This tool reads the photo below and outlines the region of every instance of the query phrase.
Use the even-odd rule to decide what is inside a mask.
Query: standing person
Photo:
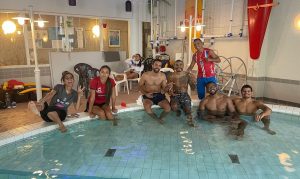
[[[90,117],[94,118],[96,114],[101,119],[105,119],[113,121],[113,125],[117,125],[117,122],[115,118],[112,113],[112,112],[116,113],[118,111],[115,107],[116,96],[115,89],[115,81],[111,78],[109,77],[111,72],[111,70],[109,66],[105,65],[100,68],[100,73],[99,77],[96,77],[91,80],[90,85],[90,94],[87,105],[86,111],[90,113]],[[110,107],[110,100],[111,102],[112,110]]]
[[[171,109],[177,113],[177,116],[181,116],[181,112],[180,107],[184,111],[187,118],[188,124],[193,127],[194,127],[194,125],[191,108],[191,99],[187,91],[188,90],[188,86],[189,84],[194,91],[195,87],[195,77],[194,77],[189,73],[183,70],[184,65],[182,61],[177,59],[174,65],[175,72],[171,73],[168,77],[168,83],[170,87],[170,89],[168,89],[168,91],[171,97],[170,98]]]
[[[159,59],[154,59],[152,62],[152,71],[148,71],[143,74],[139,82],[139,87],[140,91],[143,95],[143,102],[144,108],[147,114],[149,114],[153,119],[157,120],[162,124],[164,123],[164,119],[170,111],[171,110],[170,105],[167,99],[166,99],[164,90],[167,86],[167,82],[165,74],[161,72],[160,71],[162,63]],[[159,105],[162,109],[163,107],[163,112],[161,113],[159,117],[157,117],[155,113],[154,114],[151,108],[152,104]]]
[[[62,121],[64,121],[67,115],[67,110],[69,106],[73,103],[74,103],[75,109],[77,112],[80,106],[80,99],[83,93],[84,88],[79,87],[77,93],[76,91],[72,89],[74,82],[74,78],[73,74],[65,70],[62,74],[61,80],[64,84],[57,84],[52,91],[48,93],[45,97],[38,101],[36,105],[35,106],[33,101],[29,102],[29,106],[34,113],[39,114],[42,118],[44,120],[47,122],[54,122],[59,125],[59,130],[62,132],[66,132],[67,130]],[[74,114],[71,116],[78,116],[78,114]],[[48,105],[47,101],[51,101]]]
[[[129,68],[129,69],[126,73],[128,79],[132,79],[139,78],[139,73],[140,75],[144,68],[144,65],[142,63],[142,58],[140,54],[136,54],[132,56],[132,59],[127,59],[126,62]]]
[[[197,62],[198,67],[197,88],[198,93],[198,97],[201,101],[205,96],[205,86],[210,82],[217,83],[217,81],[215,71],[215,64],[213,63],[218,63],[221,61],[219,57],[215,54],[213,50],[206,48],[203,47],[204,43],[198,38],[194,40],[194,46],[197,51],[193,54],[192,61],[190,65],[187,70],[190,73],[194,66]]]
[[[237,98],[233,100],[235,106],[238,113],[241,114],[241,118],[248,121],[249,122],[255,122],[262,121],[264,125],[263,129],[267,131],[268,133],[272,135],[276,134],[276,132],[271,130],[269,127],[270,123],[270,116],[272,112],[272,110],[268,107],[261,101],[259,101],[252,99],[252,95],[253,91],[251,86],[249,85],[244,85],[241,89],[242,98]],[[255,113],[259,110],[262,110],[262,112],[258,114]]]

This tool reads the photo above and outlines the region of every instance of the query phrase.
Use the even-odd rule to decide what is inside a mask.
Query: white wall
[[[62,52],[50,52],[49,54],[50,68],[51,72],[52,86],[56,86],[54,85],[60,83],[61,73],[66,70],[72,72],[74,72],[74,66],[79,63],[84,63],[88,64],[94,68],[95,68],[99,69],[102,65],[106,65],[110,66],[111,70],[119,73],[123,73],[126,68],[124,61],[126,57],[126,52],[124,51],[120,51],[120,57],[121,61],[109,62],[105,62],[105,58],[103,52],[72,52],[68,53]],[[77,84],[73,85],[77,87]]]
[[[268,38],[268,48],[264,49],[267,53],[266,70],[266,76],[268,77],[285,79],[296,80],[300,80],[300,75],[299,71],[300,63],[299,53],[300,41],[300,31],[294,27],[294,21],[296,16],[300,14],[300,0],[291,0],[287,1],[285,0],[281,0],[280,5],[272,9],[271,15],[269,23]]]
[[[284,79],[295,80],[300,80],[299,68],[300,64],[299,54],[298,53],[300,45],[300,31],[294,27],[295,16],[300,15],[300,0],[291,0],[287,1],[281,0],[279,6],[273,7],[271,13],[260,56],[260,58],[256,60],[252,60],[249,56],[249,49],[248,40],[226,40],[216,39],[216,43],[212,48],[218,51],[219,55],[226,56],[238,56],[245,60],[248,70],[248,76],[257,77],[267,77]]]

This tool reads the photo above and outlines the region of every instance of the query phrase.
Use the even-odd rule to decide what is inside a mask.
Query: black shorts
[[[149,98],[145,95],[143,95],[143,99],[148,99],[152,101],[154,103],[152,104],[158,105],[158,103],[164,100],[165,98],[166,100],[165,94],[159,93],[153,93],[153,98]]]
[[[101,108],[107,103],[103,103],[99,104],[94,103],[94,106],[99,106],[97,107]],[[89,100],[86,105],[85,113],[86,112],[88,112],[89,106]]]
[[[48,106],[47,102],[44,103],[44,108],[41,112],[40,110],[40,114],[43,120],[47,122],[54,122],[48,117],[48,113],[51,112],[55,112],[53,111],[57,112],[58,115],[61,121],[64,121],[67,115],[67,114],[66,110],[57,108],[56,106]]]

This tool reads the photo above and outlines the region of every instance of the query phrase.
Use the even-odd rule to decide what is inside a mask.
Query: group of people
[[[203,42],[199,39],[195,39],[194,44],[196,51],[193,56],[192,61],[187,71],[183,70],[184,65],[182,60],[177,60],[174,65],[174,72],[168,75],[168,77],[160,71],[162,63],[159,59],[154,59],[152,63],[152,71],[146,72],[143,74],[139,82],[139,87],[140,91],[143,95],[143,103],[145,110],[152,118],[157,120],[161,123],[164,123],[165,118],[172,109],[179,117],[182,109],[185,113],[188,125],[195,126],[193,119],[191,108],[191,99],[188,93],[188,85],[193,89],[197,88],[198,96],[201,101],[199,105],[198,114],[198,118],[211,122],[229,123],[231,127],[230,133],[231,133],[241,138],[244,134],[244,130],[249,122],[256,121],[262,121],[264,125],[263,129],[264,129],[270,134],[274,135],[276,133],[270,129],[270,119],[271,109],[261,102],[252,99],[252,87],[249,85],[244,85],[241,90],[242,97],[237,97],[233,99],[221,93],[218,88],[214,67],[214,63],[219,63],[220,59],[214,52],[213,50],[203,47]],[[152,111],[151,106],[154,105],[159,105],[163,110],[159,117]],[[198,66],[198,74],[197,81],[191,72],[196,63]],[[170,98],[170,103],[166,98],[165,94],[169,94]],[[205,98],[205,89],[209,93]],[[256,114],[260,109],[263,112]]]
[[[74,82],[74,78],[73,74],[65,70],[62,74],[61,80],[62,84],[58,84],[44,97],[35,103],[33,101],[29,102],[29,107],[31,111],[40,116],[44,121],[49,122],[54,122],[58,124],[60,132],[66,132],[67,130],[63,123],[67,116],[69,106],[73,104],[75,108],[75,111],[78,111],[80,107],[80,99],[83,94],[84,88],[78,87],[77,93],[73,88]],[[113,114],[117,112],[115,104],[116,100],[115,85],[115,81],[110,77],[111,70],[109,66],[105,65],[100,68],[100,72],[99,76],[92,79],[90,83],[90,93],[87,102],[85,111],[89,113],[90,117],[94,118],[96,114],[100,119],[104,119],[112,121],[113,125],[117,125],[117,121]],[[78,113],[70,114],[70,117],[78,117]]]
[[[126,61],[130,68],[130,70],[126,72],[128,77],[135,78],[140,77],[139,84],[139,89],[142,94],[144,108],[146,113],[154,119],[163,124],[167,115],[172,111],[176,112],[177,117],[181,115],[181,110],[185,113],[188,126],[195,127],[195,122],[192,115],[191,98],[188,92],[188,85],[193,89],[197,88],[198,96],[201,101],[198,110],[198,118],[211,122],[218,122],[231,124],[231,133],[237,136],[243,136],[246,127],[248,122],[257,121],[262,121],[264,125],[264,129],[271,134],[276,134],[269,128],[271,109],[261,102],[252,99],[252,87],[249,85],[244,85],[241,90],[242,97],[237,97],[233,99],[221,93],[218,88],[217,81],[214,70],[214,63],[219,63],[220,59],[213,50],[203,47],[203,42],[199,39],[195,39],[194,44],[196,51],[193,56],[192,61],[188,69],[184,71],[184,63],[180,60],[175,61],[174,67],[174,71],[167,76],[160,70],[162,66],[161,60],[155,58],[152,62],[152,71],[148,71],[139,76],[143,67],[140,54],[135,54],[131,59]],[[29,103],[33,111],[41,116],[45,121],[58,123],[60,132],[64,132],[67,130],[63,123],[67,115],[67,109],[72,103],[77,111],[80,106],[80,101],[84,88],[79,87],[77,92],[72,89],[74,82],[74,77],[72,73],[66,71],[62,73],[61,80],[63,84],[56,85],[52,91],[36,103],[32,102]],[[96,115],[101,119],[106,119],[112,121],[113,125],[117,125],[117,121],[113,114],[117,112],[116,106],[115,81],[110,77],[111,71],[109,66],[105,65],[100,68],[100,73],[98,77],[93,78],[90,82],[90,92],[86,106],[86,110],[92,118]],[[152,110],[152,105],[159,105],[163,110],[158,117]],[[198,77],[196,78],[191,72],[195,64],[198,64]],[[205,97],[205,89],[209,94]],[[170,103],[167,98],[166,93],[170,98]],[[259,110],[263,111],[258,114],[255,113]],[[77,113],[70,115],[77,117]],[[255,118],[249,119],[254,116]]]

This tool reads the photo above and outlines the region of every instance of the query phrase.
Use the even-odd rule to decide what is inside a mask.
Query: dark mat
[[[108,149],[105,155],[107,157],[113,157],[116,151],[116,149]]]
[[[228,154],[232,162],[232,163],[236,163],[240,164],[239,160],[238,155],[234,154]]]

